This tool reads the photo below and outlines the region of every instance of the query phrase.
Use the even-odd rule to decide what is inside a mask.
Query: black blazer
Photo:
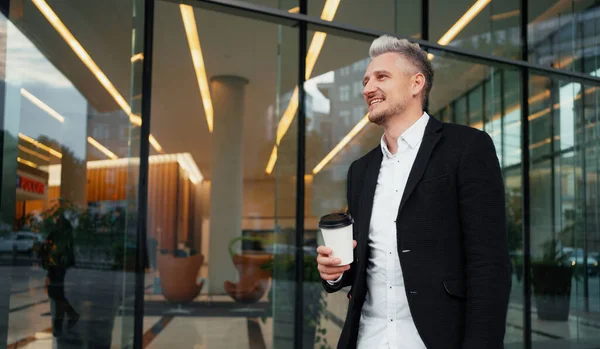
[[[505,215],[505,195],[501,171],[492,140],[487,133],[460,125],[443,123],[431,117],[426,127],[425,134],[408,179],[397,217],[397,246],[410,310],[419,334],[428,349],[503,349],[507,309],[511,284]],[[367,292],[366,269],[369,257],[368,236],[375,189],[383,154],[378,146],[366,155],[352,163],[348,171],[347,188],[348,211],[354,218],[354,237],[357,241],[354,261],[338,285],[332,286],[323,280],[323,286],[327,292],[335,292],[350,285],[348,309],[338,348],[356,348],[361,309]]]

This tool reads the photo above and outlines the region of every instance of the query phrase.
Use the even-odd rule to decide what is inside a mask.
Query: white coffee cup
[[[337,265],[340,266],[347,265],[352,263],[354,259],[353,254],[353,220],[348,214],[340,213],[331,213],[320,218],[319,226],[326,246],[332,249],[332,253],[329,257],[341,259],[341,263]]]

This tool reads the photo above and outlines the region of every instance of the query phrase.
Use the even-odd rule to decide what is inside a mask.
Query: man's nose
[[[365,98],[369,98],[370,97],[376,92],[376,88],[373,85],[373,84],[368,83],[364,86],[363,90],[363,94]]]

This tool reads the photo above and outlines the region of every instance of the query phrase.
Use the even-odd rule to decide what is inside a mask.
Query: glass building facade
[[[346,209],[346,174],[350,164],[378,144],[383,129],[368,123],[361,85],[371,41],[384,32],[413,40],[428,50],[436,76],[426,111],[444,122],[464,124],[490,133],[504,174],[513,283],[506,326],[505,348],[600,348],[600,25],[600,1],[585,0],[374,0],[0,0],[0,348],[328,348],[336,346],[348,305],[347,292],[325,295],[316,268],[316,248],[322,241],[316,222],[321,215]]]

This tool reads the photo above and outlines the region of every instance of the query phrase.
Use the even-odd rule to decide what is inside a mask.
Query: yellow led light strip
[[[198,84],[209,130],[212,134],[214,122],[214,113],[206,71],[198,34],[193,8],[191,6],[181,4],[180,9],[189,47]]]
[[[190,153],[178,153],[176,154],[169,154],[153,155],[149,156],[148,160],[150,164],[160,163],[177,162],[188,174],[191,181],[195,184],[201,182],[204,178],[193,158]],[[117,159],[113,159],[88,161],[86,165],[88,169],[107,168],[123,167],[131,165],[135,165],[139,164],[139,158],[119,158]],[[50,165],[53,166],[61,166],[59,165]]]
[[[288,10],[289,13],[299,13],[300,11],[300,7],[298,6],[295,7]]]
[[[498,14],[496,14],[491,16],[490,19],[494,21],[502,20],[514,17],[519,15],[520,14],[520,10],[515,10],[507,12]]]
[[[492,1],[490,0],[479,0],[468,10],[467,10],[461,18],[442,36],[438,42],[438,44],[442,45],[446,45],[452,41],[473,19],[475,17]]]
[[[276,163],[277,159],[277,148],[290,126],[296,113],[298,106],[298,86],[295,86],[291,99],[278,124],[276,144],[274,146],[265,171],[267,174],[271,174]],[[306,80],[310,79],[314,67],[324,44],[327,34],[322,32],[316,32],[313,36],[306,57],[306,67],[305,76]],[[340,0],[327,0],[325,4],[320,18],[327,21],[332,21],[334,18],[339,6]]]
[[[91,137],[87,137],[87,139],[88,143],[89,143],[111,159],[118,159],[118,156],[117,156],[101,144]]]
[[[490,0],[478,0],[474,5],[469,8],[457,22],[436,42],[440,45],[446,45],[452,41],[484,8],[492,1]],[[428,55],[429,60],[432,60],[435,56],[430,53]]]
[[[44,161],[49,162],[50,160],[50,158],[39,153],[29,149],[21,145],[18,145],[18,149],[24,152],[25,153],[32,155]]]
[[[125,100],[117,90],[112,83],[97,65],[82,46],[62,22],[45,0],[32,0],[33,3],[44,16],[57,31],[83,63],[94,75],[100,83],[114,99],[119,106],[129,117],[131,122],[137,126],[141,126],[141,117],[132,113],[130,105]],[[155,148],[158,152],[162,151],[162,147],[160,151]]]
[[[23,88],[21,88],[21,95],[25,97],[39,108],[46,112],[47,113],[52,117],[61,123],[64,123],[65,118],[53,109],[39,99],[29,92]]]
[[[545,92],[541,92],[528,99],[530,105],[544,100],[550,97],[550,91],[548,90],[543,91]],[[552,110],[548,107],[528,116],[528,121],[534,120],[547,114]],[[505,115],[506,115],[520,109],[520,104],[515,104],[509,108],[505,111]],[[492,119],[487,121],[488,123],[499,119],[499,118],[503,116],[499,112],[494,115]],[[585,95],[596,91],[597,87],[592,87],[585,90]],[[480,130],[483,126],[483,122],[481,121],[474,124],[470,127],[480,128]],[[554,109],[559,109],[561,104],[556,103],[551,107]],[[521,121],[517,121],[509,126],[515,126],[520,125]],[[574,98],[575,101],[581,99],[581,93]]]
[[[140,60],[143,60],[144,56],[143,57],[143,53],[138,53],[131,57],[131,63],[133,63]]]
[[[17,157],[17,160],[18,162],[34,168],[35,168],[39,167],[34,163],[30,161],[25,160],[19,157]]]
[[[153,135],[150,134],[149,137],[149,142],[155,149],[157,151],[160,153],[163,153],[164,151],[163,149]]]
[[[62,158],[62,154],[59,152],[37,141],[32,138],[25,135],[21,133],[19,133],[19,138],[23,140],[36,146],[37,147],[42,149],[46,151],[52,155],[60,159]]]
[[[357,134],[369,123],[368,114],[363,117],[345,137],[335,146],[333,150],[332,149],[311,172],[315,175],[337,155]]]

